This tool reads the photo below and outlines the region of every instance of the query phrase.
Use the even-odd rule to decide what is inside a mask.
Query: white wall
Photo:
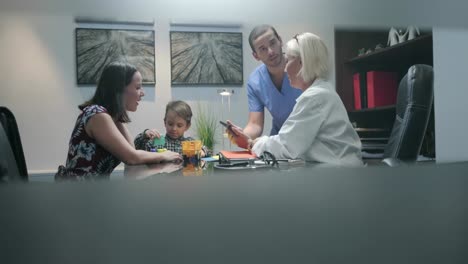
[[[434,58],[434,70],[436,73],[434,83],[436,88],[434,93],[435,107],[435,125],[437,162],[468,161],[468,139],[467,135],[468,127],[468,68],[467,64],[468,60],[468,29],[459,29],[435,28],[433,41],[435,57]]]
[[[84,16],[114,18],[125,20],[155,19],[156,43],[156,87],[146,87],[147,95],[137,112],[131,115],[133,122],[128,126],[134,135],[148,126],[161,128],[165,104],[172,99],[186,99],[195,109],[197,101],[217,104],[220,100],[213,87],[197,88],[171,88],[170,81],[169,33],[171,21],[183,21],[225,23],[239,23],[243,25],[240,29],[244,35],[244,81],[258,64],[251,56],[247,36],[253,26],[260,23],[274,24],[286,41],[298,32],[309,31],[319,34],[333,52],[333,25],[408,25],[460,27],[466,26],[462,4],[443,5],[435,1],[426,1],[422,8],[419,1],[380,1],[363,0],[359,1],[295,0],[286,2],[275,0],[237,1],[202,0],[197,1],[183,0],[159,1],[148,0],[94,1],[24,0],[7,0],[0,3],[0,77],[3,82],[0,91],[0,104],[8,107],[15,113],[20,131],[29,172],[56,170],[57,165],[65,163],[68,140],[78,113],[77,105],[90,97],[94,91],[93,87],[77,87],[75,77],[74,16]],[[442,85],[449,81],[454,84],[462,83],[467,70],[460,67],[457,75],[448,68],[458,56],[450,39],[457,39],[459,50],[468,43],[467,32],[434,31],[436,80],[436,137],[438,161],[468,160],[468,148],[459,142],[454,142],[452,130],[466,131],[466,122],[446,121],[453,114],[451,105],[463,105],[467,89],[454,89],[450,100],[445,100],[446,92],[441,93]],[[244,86],[234,88],[235,92],[232,98],[233,111],[231,119],[240,124],[245,124],[248,112]],[[467,109],[456,109],[460,117],[468,116]],[[266,131],[269,131],[270,122],[268,118]]]

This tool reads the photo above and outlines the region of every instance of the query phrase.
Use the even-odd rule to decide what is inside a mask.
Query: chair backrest
[[[21,178],[19,174],[17,163],[9,142],[8,138],[2,124],[0,122],[0,182],[6,182],[12,179],[16,179]]]
[[[433,78],[434,80],[433,68],[428,65],[418,64],[410,67],[407,73],[401,81],[399,85],[396,106],[396,116],[389,140],[384,152],[384,158],[395,158],[404,161],[415,161],[420,151],[429,119],[433,101]]]
[[[2,166],[0,173],[3,177],[9,174],[12,180],[18,177],[24,180],[28,180],[28,174],[23,150],[20,136],[15,117],[9,109],[5,107],[0,107],[0,137],[2,149],[1,162],[0,166]],[[16,164],[15,168],[13,168],[12,161]],[[13,155],[13,157],[9,156]]]

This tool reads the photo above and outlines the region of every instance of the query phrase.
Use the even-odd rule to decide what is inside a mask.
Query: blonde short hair
[[[308,82],[317,78],[326,79],[328,78],[329,70],[329,56],[327,47],[321,38],[312,33],[307,32],[295,36],[295,37],[287,42],[286,47],[286,55],[293,57],[300,57],[302,63],[302,67],[298,74],[301,76],[304,81]]]

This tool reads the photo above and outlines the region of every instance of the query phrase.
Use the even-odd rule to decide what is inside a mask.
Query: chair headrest
[[[397,100],[397,114],[404,112],[407,106],[428,107],[432,104],[433,98],[433,69],[431,66],[422,64],[417,64],[410,67],[406,75],[404,76],[399,85]]]

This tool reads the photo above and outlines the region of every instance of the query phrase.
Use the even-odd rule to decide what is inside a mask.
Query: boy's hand
[[[156,129],[146,129],[144,133],[146,138],[152,140],[155,138],[160,138],[161,135],[160,134]]]
[[[202,148],[199,153],[200,158],[206,157],[206,154]]]

